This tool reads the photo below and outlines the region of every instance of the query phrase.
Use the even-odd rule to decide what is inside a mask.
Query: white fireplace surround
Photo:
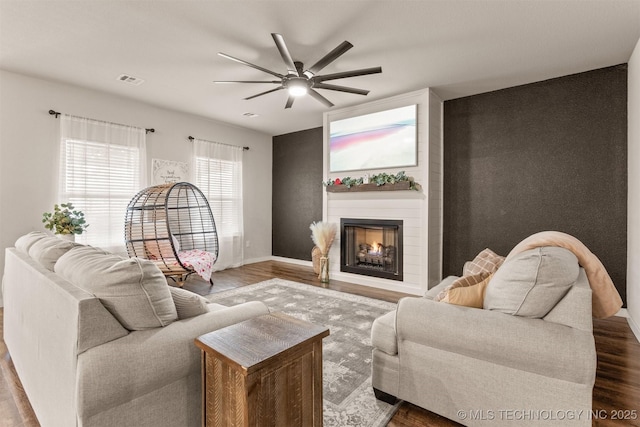
[[[423,187],[419,190],[323,193],[323,220],[340,225],[340,218],[352,218],[394,220],[403,220],[403,281],[398,281],[354,274],[340,271],[340,236],[337,236],[330,252],[330,275],[333,279],[421,296],[432,285],[441,280],[442,248],[442,101],[428,89],[418,91],[343,109],[330,111],[324,114],[324,138],[323,181],[349,176],[353,178],[385,172],[391,174],[403,170]],[[331,121],[413,104],[418,104],[418,166],[404,168],[330,173],[328,155],[329,125]]]

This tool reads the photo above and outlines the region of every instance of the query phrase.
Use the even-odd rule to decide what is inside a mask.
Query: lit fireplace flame
[[[371,254],[380,254],[382,251],[383,245],[374,241],[371,245],[371,250],[368,252]]]

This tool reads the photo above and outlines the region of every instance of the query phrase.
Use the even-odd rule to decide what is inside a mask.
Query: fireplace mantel
[[[380,191],[400,191],[405,190],[414,191],[411,187],[411,182],[407,181],[403,181],[392,184],[386,184],[378,186],[374,183],[355,185],[351,187],[347,187],[346,185],[332,185],[326,186],[326,191],[331,193],[344,192],[357,192]],[[419,184],[415,184],[420,190]]]

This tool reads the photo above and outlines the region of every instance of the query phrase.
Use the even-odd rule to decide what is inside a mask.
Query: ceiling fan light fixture
[[[291,96],[298,97],[306,95],[308,91],[308,84],[306,79],[302,78],[293,78],[288,81],[287,87],[288,91]]]
[[[286,74],[281,74],[229,55],[219,52],[220,56],[277,77],[280,80],[263,81],[258,80],[242,81],[216,81],[216,83],[246,83],[261,84],[266,83],[277,84],[277,87],[243,99],[248,100],[284,89],[289,93],[284,109],[288,109],[292,107],[295,98],[309,94],[313,98],[330,108],[335,105],[314,89],[329,90],[362,95],[367,95],[370,91],[355,88],[325,83],[327,81],[374,74],[383,72],[381,67],[376,67],[319,75],[317,74],[328,65],[332,63],[343,54],[354,46],[346,40],[309,68],[305,70],[303,62],[293,60],[282,35],[272,32],[273,39],[287,69]]]

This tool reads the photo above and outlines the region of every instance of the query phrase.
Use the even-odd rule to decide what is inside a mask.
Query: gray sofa
[[[42,427],[57,426],[137,426],[197,427],[201,425],[201,355],[193,340],[203,334],[268,312],[268,308],[260,302],[251,302],[228,308],[215,304],[206,304],[206,300],[185,290],[169,288],[163,275],[150,261],[121,258],[92,248],[32,233],[16,241],[16,248],[7,248],[3,281],[4,307],[4,338],[17,373]]]
[[[483,309],[437,302],[433,299],[457,278],[449,277],[427,292],[425,297],[404,298],[399,301],[397,309],[377,319],[372,328],[373,359],[372,368],[372,384],[378,398],[391,402],[401,399],[468,426],[487,425],[591,425],[592,391],[595,379],[596,354],[592,328],[591,290],[584,270],[578,266],[575,256],[563,248],[539,248],[521,254],[507,261],[497,270],[487,286]],[[515,311],[509,311],[508,305],[515,307]],[[536,313],[539,306],[547,306]]]

